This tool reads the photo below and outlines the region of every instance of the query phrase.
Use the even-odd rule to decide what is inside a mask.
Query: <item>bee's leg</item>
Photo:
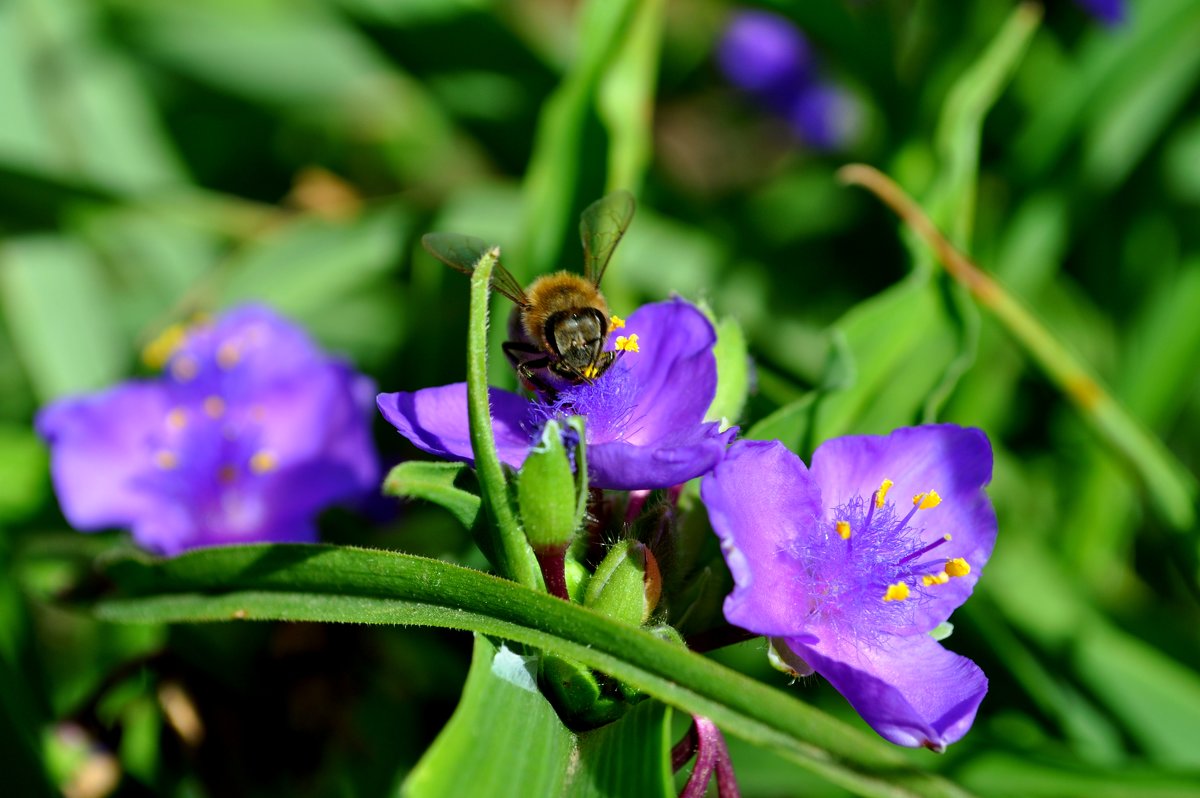
[[[502,344],[502,350],[524,385],[528,388],[552,398],[556,392],[547,382],[536,374],[536,370],[548,367],[552,361],[549,355],[534,345],[523,341],[507,341]]]

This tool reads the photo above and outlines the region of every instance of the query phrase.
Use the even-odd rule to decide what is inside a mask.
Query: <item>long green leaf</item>
[[[897,750],[843,724],[773,688],[642,631],[520,585],[457,566],[404,554],[327,546],[261,545],[202,550],[164,561],[137,554],[107,563],[106,573],[121,586],[120,594],[97,602],[96,612],[105,619],[128,622],[186,622],[240,619],[268,619],[436,626],[469,630],[530,645],[575,660],[610,675],[681,711],[710,717],[727,732],[773,750],[858,793],[875,796],[960,796],[965,793],[941,778],[918,771]]]

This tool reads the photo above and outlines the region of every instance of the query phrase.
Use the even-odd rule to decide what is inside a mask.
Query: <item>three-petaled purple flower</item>
[[[625,351],[597,380],[563,388],[551,399],[538,395],[531,399],[500,389],[490,389],[491,411],[498,456],[506,464],[519,469],[546,420],[573,415],[585,416],[589,480],[593,487],[611,489],[646,489],[673,486],[708,472],[719,461],[736,430],[721,431],[718,423],[703,421],[716,391],[715,331],[700,311],[681,299],[642,306],[630,316],[622,333],[638,342],[639,351]],[[474,462],[469,433],[465,382],[410,392],[379,394],[378,405],[384,417],[417,447],[429,453],[454,460]]]
[[[788,19],[766,11],[742,11],[734,14],[726,28],[718,49],[718,63],[729,81],[786,121],[791,129],[803,142],[816,149],[835,149],[851,137],[855,123],[855,109],[844,91],[819,77],[815,58],[803,33]]]
[[[40,411],[35,427],[51,448],[53,478],[64,515],[79,530],[129,526],[137,543],[151,551],[169,555],[200,546],[267,541],[309,542],[316,538],[315,515],[330,504],[361,498],[378,487],[380,472],[370,433],[373,383],[342,361],[323,354],[301,329],[262,306],[246,306],[187,331],[170,354],[164,374],[157,379],[130,381],[98,393],[58,400]]]
[[[736,584],[723,609],[729,622],[768,637],[783,659],[802,675],[816,671],[833,684],[880,735],[897,744],[941,750],[967,732],[988,686],[986,677],[972,661],[946,650],[929,633],[966,600],[993,548],[997,521],[984,489],[992,474],[991,448],[983,432],[950,424],[899,429],[886,436],[851,436],[827,441],[815,451],[811,470],[779,442],[739,441],[701,486],[701,493]]]
[[[1077,4],[1098,21],[1107,26],[1114,27],[1125,22],[1127,15],[1127,9],[1125,0],[1076,0]]]

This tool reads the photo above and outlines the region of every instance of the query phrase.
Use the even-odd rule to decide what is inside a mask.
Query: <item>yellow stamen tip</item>
[[[206,398],[203,403],[203,409],[208,416],[215,419],[220,417],[224,414],[225,408],[225,403],[221,397],[213,395]]]
[[[186,329],[184,325],[176,323],[168,326],[159,335],[143,348],[141,355],[146,366],[153,369],[161,369],[181,345],[186,337]]]
[[[913,498],[913,504],[920,509],[930,509],[938,506],[941,502],[941,496],[935,491],[932,490],[927,493],[916,494]]]
[[[197,361],[192,357],[188,355],[181,355],[173,360],[171,364],[171,373],[179,382],[186,382],[191,380],[197,375],[199,368]]]
[[[615,343],[615,348],[620,351],[639,352],[640,350],[638,342],[639,336],[635,333],[627,337],[625,336],[618,336]]]
[[[964,577],[970,573],[970,565],[964,558],[955,558],[947,561],[945,568],[945,572],[951,577]]]
[[[880,487],[877,492],[875,502],[876,509],[882,509],[888,492],[894,483],[892,480],[885,478],[882,482]]]
[[[949,543],[952,539],[952,535],[949,533],[947,533],[943,535],[943,540]]]
[[[890,601],[902,601],[908,598],[910,594],[910,588],[904,583],[900,582],[888,586],[883,599],[885,602]]]
[[[273,454],[266,450],[262,450],[254,454],[250,460],[250,468],[256,474],[265,474],[275,469],[278,464],[277,459]]]
[[[172,470],[178,466],[178,459],[174,452],[166,450],[160,450],[154,456],[155,465],[162,470]]]
[[[186,411],[181,408],[174,408],[167,414],[166,423],[169,429],[176,431],[183,429],[186,425],[187,421],[187,416]]]
[[[217,362],[220,367],[227,370],[233,368],[240,360],[240,352],[236,344],[229,342],[225,342],[219,348],[217,354]]]
[[[620,317],[614,314],[610,318],[610,329],[614,330],[624,328],[625,326],[625,321]]]
[[[936,574],[922,576],[922,584],[927,587],[937,585],[946,584],[950,578],[948,574],[943,571]]]
[[[851,529],[850,524],[846,521],[843,520],[836,523],[836,530],[839,536],[844,540],[850,539],[851,534]]]

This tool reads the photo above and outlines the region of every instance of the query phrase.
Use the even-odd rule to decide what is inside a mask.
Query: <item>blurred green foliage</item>
[[[396,793],[451,714],[473,662],[467,636],[426,630],[307,625],[117,626],[65,607],[61,598],[90,580],[92,561],[124,546],[119,532],[84,537],[68,529],[50,493],[45,455],[30,426],[44,401],[145,373],[138,353],[166,325],[250,299],[270,302],[393,391],[463,379],[469,284],[414,246],[426,229],[466,232],[498,243],[518,278],[581,262],[573,228],[581,208],[613,187],[637,191],[641,207],[603,286],[616,313],[674,292],[705,302],[722,324],[723,360],[750,351],[748,403],[723,386],[720,412],[755,437],[780,437],[806,456],[825,437],[938,419],[985,428],[996,449],[997,550],[947,645],[981,663],[992,684],[973,731],[943,757],[907,751],[907,757],[981,795],[1195,795],[1200,777],[1200,552],[1196,528],[1176,529],[1154,510],[1138,471],[1093,430],[1001,324],[974,304],[868,194],[838,186],[833,172],[849,160],[876,164],[920,200],[955,243],[1039,316],[1059,343],[1097,374],[1123,408],[1194,475],[1200,464],[1200,10],[1194,0],[1141,0],[1121,28],[1100,28],[1072,3],[1052,3],[1041,23],[1016,32],[1008,0],[767,2],[807,31],[830,77],[850,89],[862,111],[859,135],[838,154],[812,153],[720,79],[712,50],[732,6],[723,2],[484,0],[0,0],[0,712],[0,754],[13,794],[221,796],[226,794],[371,796]],[[478,510],[468,499],[457,516],[417,502],[380,521],[335,511],[326,518],[326,539],[482,564],[464,521]],[[745,796],[841,794],[840,790],[761,750],[734,746]],[[793,686],[768,668],[761,643],[742,644],[714,656],[856,724],[841,696],[820,681]],[[458,471],[400,472],[395,494],[462,493]],[[380,421],[377,437],[389,465],[417,455]],[[641,711],[624,719],[661,730],[666,720]],[[461,744],[450,734],[431,756]]]

